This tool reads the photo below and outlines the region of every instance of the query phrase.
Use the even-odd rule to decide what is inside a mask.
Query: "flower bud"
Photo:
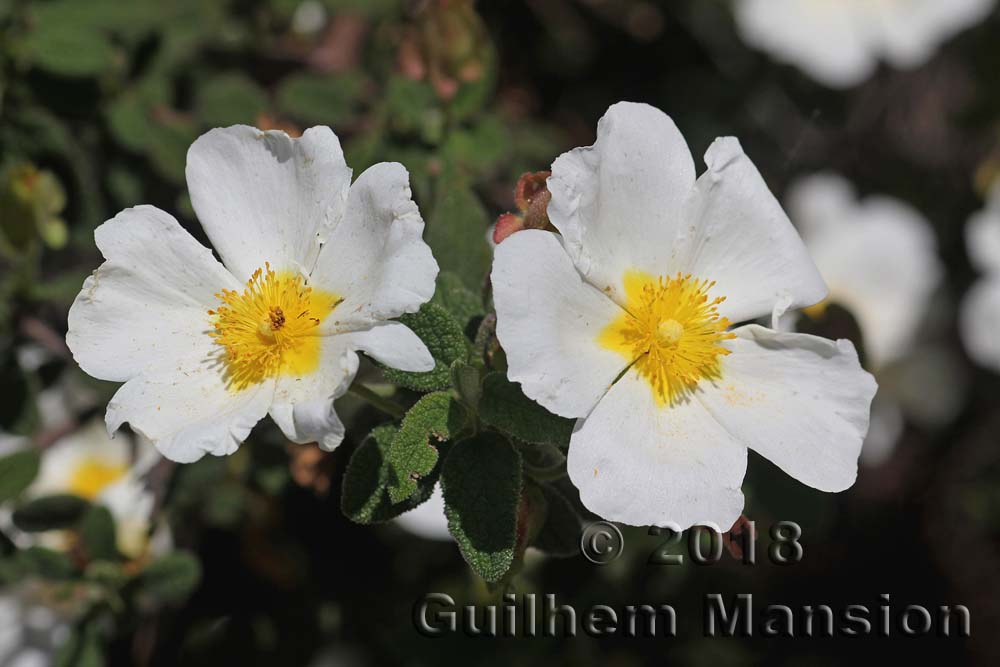
[[[5,169],[0,179],[0,231],[7,244],[18,250],[23,250],[39,237],[48,247],[59,248],[66,244],[68,234],[65,223],[59,216],[66,204],[64,189],[52,172],[38,169],[30,163],[19,163]]]

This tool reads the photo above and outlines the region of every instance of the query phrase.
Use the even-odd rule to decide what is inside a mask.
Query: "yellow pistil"
[[[342,300],[334,294],[307,287],[302,275],[274,272],[267,263],[264,269],[257,269],[247,283],[247,287],[242,293],[225,289],[216,295],[223,304],[207,313],[212,317],[213,330],[208,333],[225,349],[228,379],[231,388],[238,391],[280,374],[301,375],[315,371],[319,364],[320,350],[319,325]]]
[[[629,271],[624,279],[626,301],[624,314],[605,327],[599,336],[600,344],[618,352],[649,382],[658,403],[668,405],[692,391],[701,380],[718,378],[720,370],[719,358],[730,353],[721,343],[736,336],[726,331],[731,322],[718,314],[717,307],[726,297],[709,298],[708,292],[716,283],[677,273],[676,277],[652,277],[645,273]]]
[[[127,467],[123,465],[110,463],[94,458],[88,457],[79,463],[71,473],[68,491],[73,494],[89,500],[95,499],[104,488],[123,477],[127,471]]]

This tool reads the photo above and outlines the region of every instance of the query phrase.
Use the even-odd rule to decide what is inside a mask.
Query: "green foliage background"
[[[1000,626],[997,542],[1000,520],[997,377],[973,368],[961,351],[952,321],[955,304],[975,276],[963,251],[962,227],[1000,165],[999,17],[995,16],[948,44],[930,64],[913,72],[880,71],[867,84],[836,94],[742,46],[723,0],[661,2],[317,0],[0,0],[0,388],[0,428],[31,437],[34,448],[0,458],[0,499],[21,531],[73,530],[83,548],[73,555],[37,546],[22,549],[0,534],[0,583],[42,579],[72,609],[73,633],[57,655],[61,665],[136,664],[641,664],[648,658],[710,665],[769,662],[834,664],[851,658],[985,660],[997,654],[986,628]],[[698,157],[716,136],[736,135],[778,195],[794,177],[823,169],[845,173],[865,192],[886,192],[913,203],[933,221],[949,276],[922,340],[956,362],[948,388],[964,405],[951,425],[909,424],[896,456],[839,497],[810,491],[754,457],[747,479],[747,513],[761,523],[795,519],[805,527],[807,558],[793,569],[727,559],[713,567],[656,568],[645,563],[660,539],[628,529],[626,557],[603,569],[578,556],[579,528],[591,519],[564,473],[571,423],[545,412],[508,381],[490,313],[488,225],[513,206],[512,189],[522,172],[546,169],[562,150],[592,142],[597,117],[620,99],[648,101],[672,115]],[[148,202],[171,212],[205,243],[184,188],[184,159],[189,143],[209,128],[239,123],[297,131],[316,123],[332,126],[356,175],[379,160],[405,164],[441,272],[434,300],[404,321],[426,341],[438,365],[428,373],[404,373],[365,362],[358,376],[367,393],[346,395],[336,406],[348,427],[346,443],[330,455],[288,444],[268,421],[231,457],[156,468],[150,479],[174,536],[175,550],[150,562],[129,563],[114,546],[114,524],[107,509],[72,496],[22,499],[47,445],[100,412],[115,388],[80,373],[63,345],[66,312],[84,279],[101,261],[91,238],[94,228],[122,208]],[[967,604],[973,611],[973,639],[908,642],[745,642],[703,639],[696,628],[705,592],[752,592],[777,603],[876,603],[881,591],[909,601]],[[469,605],[496,602],[504,592],[549,592],[574,605],[672,602],[692,618],[676,640],[431,640],[414,632],[410,608],[419,597],[440,590]],[[390,522],[429,497],[437,483],[443,487],[454,544],[417,539]],[[96,398],[66,424],[42,425],[37,394],[68,378]],[[849,312],[834,307],[815,332],[861,339]],[[46,349],[46,363],[27,372],[16,359],[25,345]],[[912,383],[902,369],[882,383]]]

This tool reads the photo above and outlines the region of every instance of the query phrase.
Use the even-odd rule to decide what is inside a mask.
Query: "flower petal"
[[[342,335],[349,341],[352,348],[361,350],[378,361],[390,367],[409,372],[426,372],[434,369],[435,361],[425,344],[413,331],[400,322],[388,321],[379,324],[367,330],[348,333]]]
[[[326,451],[332,451],[342,442],[346,429],[334,410],[333,402],[346,392],[357,373],[359,360],[347,336],[326,336],[321,339],[320,367],[313,372],[300,376],[285,376],[278,378],[274,401],[270,408],[270,415],[290,441],[300,444],[316,442]]]
[[[572,418],[586,416],[628,363],[617,352],[602,348],[597,341],[601,331],[621,314],[621,309],[610,299],[582,279],[554,233],[539,230],[525,230],[513,235],[497,246],[491,277],[497,314],[497,336],[507,355],[509,379],[521,383],[524,393],[556,414]]]
[[[735,323],[771,314],[777,302],[790,300],[789,307],[796,308],[812,305],[826,297],[827,290],[800,237],[752,163],[743,152],[737,139],[726,137],[715,140],[704,157],[709,170],[699,178],[685,218],[692,224],[683,240],[683,258],[677,268],[698,278],[717,281],[713,293],[726,296],[726,301],[719,306],[719,312]]]
[[[433,296],[438,267],[429,247],[422,239],[424,224],[416,204],[412,201],[408,173],[399,163],[379,163],[363,172],[350,189],[345,217],[330,235],[321,252],[312,276],[312,283],[345,299],[331,316],[329,325],[335,332],[368,328],[371,324],[415,311]]]
[[[632,369],[614,385],[589,416],[578,422],[570,443],[567,465],[570,478],[578,489],[585,507],[606,519],[637,526],[677,524],[680,530],[695,525],[713,525],[723,531],[728,530],[742,512],[744,501],[741,487],[746,468],[747,448],[724,430],[697,400],[688,400],[665,408],[657,405],[649,384]]]
[[[238,125],[210,130],[193,143],[187,154],[186,178],[193,206],[208,236],[227,267],[242,281],[269,262],[274,269],[308,273],[316,260],[322,241],[343,215],[351,174],[345,162],[338,138],[328,127],[309,128],[300,138],[294,139],[280,131],[262,131],[252,127]]]
[[[223,362],[220,351],[211,348],[211,339],[204,336],[209,343],[200,350],[193,351],[190,360],[173,370],[135,377],[124,384],[109,402],[106,415],[107,431],[112,434],[125,422],[129,422],[133,430],[148,438],[165,457],[181,464],[199,460],[204,454],[231,455],[247,437],[255,424],[266,414],[274,394],[274,380],[269,380],[237,392],[229,388],[220,367]]]
[[[1000,337],[997,333],[1000,329],[1000,278],[993,276],[978,280],[965,295],[960,309],[959,330],[964,344],[969,355],[977,364],[1000,373]]]
[[[240,285],[231,274],[170,215],[151,206],[141,206],[125,210],[95,230],[95,239],[106,260],[85,282],[69,312],[67,343],[80,367],[90,375],[104,380],[125,381],[141,373],[170,368],[191,355],[191,338],[202,336],[210,325],[206,311],[219,301],[213,295],[223,288],[240,289]]]
[[[623,276],[626,270],[642,270],[654,275],[663,275],[670,266],[675,239],[684,225],[683,209],[694,183],[695,171],[691,154],[683,137],[671,119],[664,113],[648,105],[622,102],[611,106],[599,122],[596,144],[566,152],[554,162],[547,184],[552,196],[548,209],[550,220],[563,236],[567,251],[578,269],[591,284],[609,294],[620,303],[625,303]]]
[[[819,490],[834,492],[849,488],[856,479],[858,458],[869,424],[869,408],[876,390],[874,378],[860,367],[854,346],[847,340],[834,341],[805,334],[779,333],[754,324],[733,330],[737,337],[725,344],[733,353],[721,359],[721,379],[709,384],[704,383],[698,397],[712,415],[730,433],[796,479]]]

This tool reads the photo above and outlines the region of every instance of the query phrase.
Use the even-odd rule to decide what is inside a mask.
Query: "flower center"
[[[213,330],[208,333],[226,350],[227,381],[232,389],[241,390],[279,374],[300,375],[314,371],[319,365],[320,340],[317,328],[342,300],[334,294],[307,287],[302,275],[274,272],[267,263],[264,269],[257,269],[248,281],[246,289],[241,292],[224,289],[216,295],[223,304],[207,313],[212,317]]]
[[[127,470],[126,466],[117,464],[110,464],[95,458],[86,458],[77,465],[70,476],[68,487],[70,493],[89,500],[95,499],[104,488],[124,476]]]
[[[720,370],[719,358],[731,352],[722,345],[722,341],[734,338],[734,334],[726,332],[731,322],[719,315],[717,307],[726,297],[709,298],[708,292],[716,283],[677,273],[676,277],[653,277],[640,272],[631,271],[625,274],[624,282],[626,297],[625,312],[617,319],[606,326],[599,336],[599,343],[623,355],[649,383],[659,404],[670,404],[691,391],[703,378],[718,378]]]

